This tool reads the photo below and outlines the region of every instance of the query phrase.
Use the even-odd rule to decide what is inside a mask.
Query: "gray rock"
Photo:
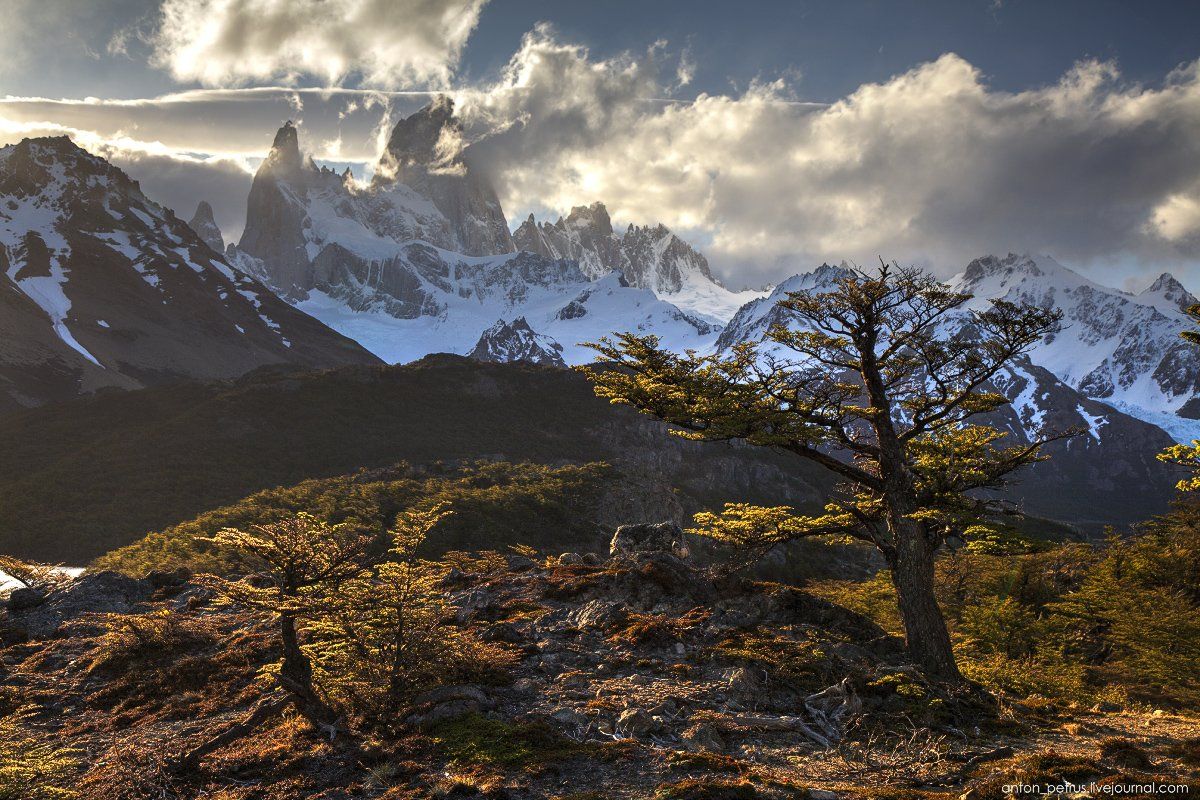
[[[57,588],[47,595],[43,603],[23,610],[10,610],[10,623],[15,628],[21,630],[30,638],[45,638],[53,635],[63,623],[86,613],[131,613],[139,603],[149,600],[154,589],[148,580],[139,580],[111,571],[88,573]]]
[[[524,638],[517,626],[508,622],[502,622],[493,625],[484,631],[481,638],[485,641],[490,642],[501,642],[513,644],[523,642]]]
[[[681,736],[686,749],[693,752],[700,751],[722,752],[726,749],[726,744],[717,727],[710,722],[701,722],[686,729]]]
[[[508,569],[512,571],[525,571],[533,568],[537,565],[534,560],[525,556],[517,554],[512,554],[507,557]]]
[[[727,681],[727,689],[732,693],[739,696],[745,696],[754,695],[762,689],[763,684],[762,677],[762,671],[746,667],[739,667],[730,671]]]
[[[669,522],[648,524],[624,525],[617,529],[610,543],[610,557],[633,557],[655,553],[666,553],[685,559],[690,553],[680,525]]]
[[[563,566],[571,566],[580,565],[584,563],[583,557],[576,553],[568,552],[560,555],[558,559],[558,563]]]
[[[37,607],[46,601],[46,596],[44,592],[32,587],[21,587],[12,591],[9,596],[7,606],[10,611],[20,611]]]
[[[413,705],[421,710],[405,718],[407,724],[422,728],[426,728],[441,721],[453,719],[473,713],[478,713],[495,705],[492,698],[478,686],[472,685],[443,686],[414,698]]]
[[[619,716],[616,723],[616,732],[627,738],[642,738],[660,729],[662,725],[645,711],[639,708],[630,708],[623,711]]]
[[[580,607],[571,614],[570,620],[577,628],[607,630],[619,624],[627,618],[628,610],[624,603],[615,601],[591,600]]]

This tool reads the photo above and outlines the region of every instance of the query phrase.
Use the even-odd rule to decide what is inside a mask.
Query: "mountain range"
[[[131,389],[186,379],[227,379],[271,363],[312,368],[413,361],[443,351],[486,361],[524,361],[560,367],[588,362],[594,353],[582,344],[622,330],[655,334],[668,349],[718,352],[743,341],[761,340],[770,326],[783,320],[775,302],[790,291],[825,291],[846,269],[826,265],[784,281],[768,292],[733,292],[719,283],[702,253],[661,224],[631,224],[618,234],[603,203],[577,207],[553,223],[529,217],[511,232],[497,193],[464,140],[451,101],[440,99],[397,123],[369,181],[333,171],[302,155],[296,125],[283,124],[253,179],[241,240],[227,245],[205,202],[187,224],[151,200],[121,171],[63,138],[28,140],[0,149],[0,305],[0,411],[62,400],[108,387]],[[1125,499],[1131,516],[1162,509],[1173,477],[1153,456],[1171,441],[1200,435],[1200,353],[1179,339],[1193,295],[1167,273],[1138,295],[1103,287],[1044,256],[979,257],[946,283],[973,296],[973,308],[1004,297],[1063,309],[1066,326],[1008,369],[994,384],[1014,402],[992,422],[1025,439],[1044,425],[1079,428],[1087,434],[1052,446],[1052,466],[1038,465],[1038,491],[1052,491],[1071,512],[1057,517],[1091,525],[1104,522],[1073,485],[1109,492],[1134,483],[1149,487],[1141,499]]]
[[[27,139],[0,149],[0,410],[36,405],[110,387],[130,389],[186,378],[226,378],[272,362],[321,367],[378,361],[364,348],[289,305],[260,282],[233,267],[172,212],[145,197],[137,183],[104,160],[81,150],[66,137]]]

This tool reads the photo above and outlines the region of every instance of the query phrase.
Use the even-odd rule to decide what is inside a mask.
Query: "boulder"
[[[559,565],[564,566],[574,566],[583,564],[585,559],[577,553],[570,552],[561,554],[558,558]]]
[[[644,710],[637,708],[628,708],[619,715],[616,724],[616,732],[624,737],[637,739],[642,738],[660,729],[660,723]]]
[[[132,613],[138,604],[150,599],[154,589],[150,581],[134,579],[112,571],[86,574],[52,590],[39,605],[22,609],[9,609],[9,626],[21,630],[30,639],[44,638],[54,635],[63,623],[87,613]]]
[[[686,749],[693,752],[699,751],[722,752],[726,749],[726,745],[717,726],[710,722],[701,722],[685,729],[681,736]]]
[[[10,611],[21,611],[34,608],[45,602],[46,598],[45,593],[38,589],[31,587],[23,587],[15,589],[11,592],[8,599],[7,606]]]
[[[536,564],[533,559],[527,557],[519,554],[512,554],[507,557],[507,566],[510,571],[524,571],[535,568]]]
[[[628,610],[624,603],[615,601],[597,600],[591,600],[581,606],[570,615],[570,622],[580,629],[589,629],[608,630],[618,625],[628,617]]]
[[[685,559],[690,553],[680,525],[670,522],[648,524],[622,525],[616,531],[610,543],[610,557],[635,557],[657,553],[666,553]]]
[[[405,723],[416,727],[426,728],[438,722],[480,712],[494,705],[492,698],[478,686],[472,685],[444,686],[420,695],[412,703],[418,710],[406,718]]]

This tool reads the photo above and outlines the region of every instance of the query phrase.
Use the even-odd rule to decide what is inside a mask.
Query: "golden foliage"
[[[82,754],[76,750],[62,747],[30,735],[32,710],[24,710],[0,718],[0,800],[68,800],[79,795],[71,788]]]
[[[1180,480],[1177,484],[1178,490],[1187,492],[1200,490],[1200,440],[1195,440],[1190,444],[1175,444],[1157,455],[1158,460],[1184,468],[1193,473],[1188,477]]]

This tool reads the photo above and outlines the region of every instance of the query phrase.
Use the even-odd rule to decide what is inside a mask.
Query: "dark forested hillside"
[[[37,559],[83,563],[109,550],[264,489],[408,462],[413,465],[481,459],[550,464],[608,462],[632,485],[656,492],[677,491],[681,514],[729,501],[789,504],[808,511],[820,507],[834,484],[828,473],[788,455],[734,444],[692,442],[669,435],[661,423],[596,398],[584,378],[568,371],[522,364],[486,364],[439,354],[405,366],[343,368],[315,373],[268,367],[234,381],[180,384],[130,392],[113,392],[0,417],[0,551]],[[1135,512],[1143,517],[1166,508],[1170,484],[1140,489],[1137,503],[1093,476],[1062,470],[1054,459],[1029,469],[1009,491],[1028,514],[1095,529],[1101,523],[1125,524]]]
[[[661,424],[598,399],[583,378],[567,371],[516,364],[482,364],[454,356],[432,356],[409,366],[349,368],[312,373],[265,369],[233,382],[177,385],[135,392],[113,393],[0,417],[0,548],[1,552],[80,564],[106,551],[262,489],[404,462],[415,464],[483,458],[558,464],[605,461],[617,467],[626,478],[648,488],[678,487],[684,511],[734,498],[816,507],[833,483],[818,469],[795,464],[789,457],[730,444],[700,444],[670,436]]]

